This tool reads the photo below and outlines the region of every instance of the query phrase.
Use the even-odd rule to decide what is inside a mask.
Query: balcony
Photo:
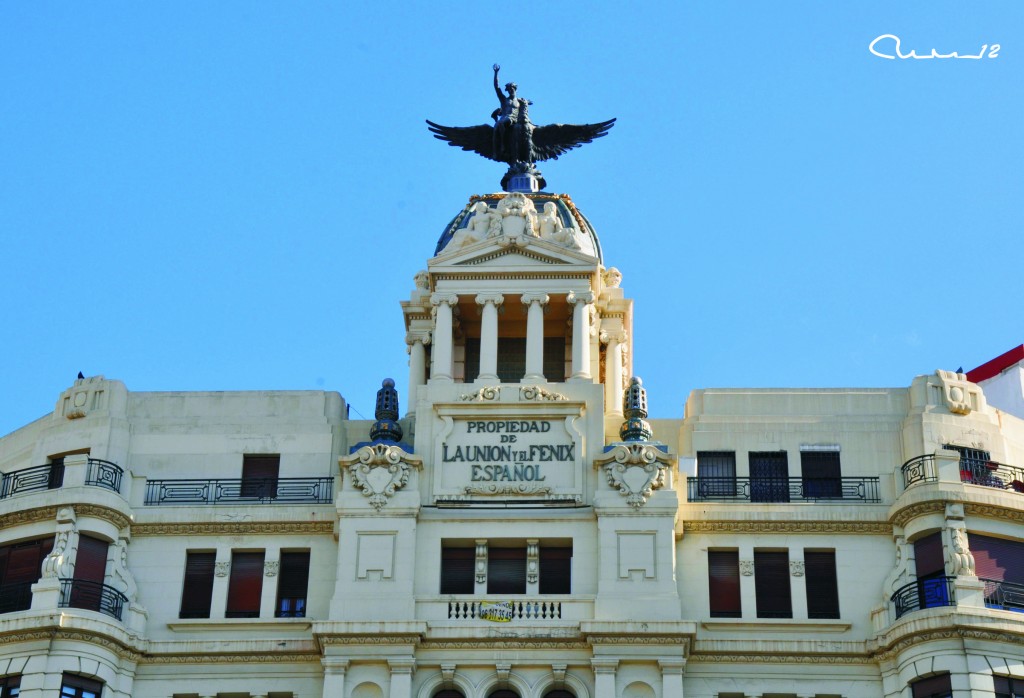
[[[898,619],[907,613],[928,608],[956,606],[955,581],[957,577],[947,576],[938,576],[917,580],[898,589],[891,597],[895,610],[895,618]]]
[[[875,503],[880,502],[879,477],[805,478],[801,477],[785,478],[696,477],[687,479],[688,501],[755,502],[768,503],[793,502],[842,503],[854,502]]]
[[[0,614],[27,610],[31,608],[32,596],[31,588],[34,582],[20,582],[0,585]]]
[[[959,482],[1017,492],[1024,493],[1024,468],[999,463],[995,461],[961,457],[959,461]],[[920,482],[935,482],[940,479],[935,455],[928,454],[909,459],[901,468],[905,489]]]
[[[203,480],[197,479],[151,480],[147,482],[144,501],[145,505],[246,504],[328,504],[333,502],[333,477],[315,478],[264,478]]]
[[[985,584],[984,599],[986,607],[1017,612],[1024,612],[1024,584],[1019,584],[983,578],[978,579]]]
[[[519,620],[560,620],[562,616],[562,603],[558,601],[526,600],[506,601],[475,601],[449,601],[448,606],[448,618],[454,620],[482,620],[504,622]]]
[[[65,469],[64,458],[61,461],[23,469],[4,474],[0,480],[0,499],[28,492],[49,490],[61,488],[64,484]],[[86,473],[84,484],[104,488],[120,494],[123,471],[117,464],[101,459],[88,458],[86,464]]]
[[[87,485],[105,488],[120,494],[123,471],[117,464],[105,460],[89,458],[87,465],[85,484]]]
[[[101,612],[121,622],[125,603],[129,600],[124,594],[110,586],[97,582],[73,579],[60,579],[60,597],[58,606],[62,608],[74,608]]]

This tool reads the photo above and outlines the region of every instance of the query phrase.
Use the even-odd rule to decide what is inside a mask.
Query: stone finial
[[[623,412],[626,418],[620,430],[620,437],[625,441],[650,441],[653,437],[653,433],[649,424],[645,419],[647,415],[647,397],[640,378],[633,376],[623,398]]]
[[[399,416],[399,402],[394,380],[387,378],[382,381],[382,387],[377,393],[375,416],[376,420],[370,431],[370,437],[372,441],[398,442],[402,439],[403,431],[397,420]]]

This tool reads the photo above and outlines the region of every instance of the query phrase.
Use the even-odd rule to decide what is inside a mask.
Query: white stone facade
[[[984,582],[972,541],[995,539],[1024,546],[1024,421],[990,408],[981,389],[956,373],[939,371],[898,389],[701,389],[690,393],[682,419],[652,419],[653,440],[622,442],[623,394],[632,373],[632,304],[620,287],[621,273],[603,265],[596,237],[567,197],[533,196],[526,205],[494,196],[474,197],[403,303],[410,371],[403,399],[403,441],[370,442],[371,421],[348,421],[342,396],[329,392],[136,393],[100,376],[79,380],[59,397],[54,412],[0,439],[0,566],[0,579],[17,579],[0,590],[0,681],[18,679],[21,698],[50,698],[75,677],[99,682],[103,697],[431,698],[445,696],[732,698],[739,696],[911,697],[915,680],[946,675],[955,698],[993,696],[994,680],[1024,681],[1024,584]],[[925,539],[937,541],[941,568],[919,583]],[[17,545],[21,558],[38,548],[38,578],[24,583],[24,563],[8,564]],[[308,559],[306,592],[294,591],[296,562]],[[97,545],[108,552],[97,568],[86,560]],[[833,599],[825,589],[831,563],[837,587]]]

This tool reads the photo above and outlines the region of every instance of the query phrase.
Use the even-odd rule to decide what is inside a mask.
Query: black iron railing
[[[879,477],[802,478],[696,477],[687,479],[689,501],[728,501],[773,502],[807,501],[822,502],[879,502]]]
[[[935,576],[915,581],[900,588],[890,597],[895,609],[896,620],[910,612],[923,609],[956,605],[954,577],[950,576]]]
[[[59,607],[66,608],[76,608],[101,612],[118,620],[122,620],[123,608],[128,599],[124,594],[110,586],[98,582],[72,579],[60,579],[61,588]]]
[[[515,620],[545,620],[560,619],[562,613],[561,602],[555,601],[525,601],[488,602],[484,601],[450,601],[448,605],[448,618],[462,620],[488,620],[500,622]]]
[[[203,480],[197,479],[151,480],[147,482],[144,504],[149,505],[207,504],[283,504],[306,503],[333,503],[333,477],[315,478],[259,478]]]
[[[935,457],[932,453],[915,457],[907,461],[902,465],[901,469],[904,481],[904,489],[919,482],[935,482],[938,478],[935,463]]]
[[[1020,584],[984,578],[978,579],[985,584],[984,598],[986,606],[994,608],[1024,612],[1024,584]]]
[[[967,460],[962,458],[960,462],[960,477],[962,482],[1024,493],[1024,468],[1012,466],[992,461],[985,461]]]
[[[28,468],[3,474],[0,484],[0,499],[22,493],[27,492],[59,488],[63,484],[64,467],[62,463],[53,463]]]
[[[32,597],[31,587],[35,582],[19,582],[0,585],[0,613],[8,613],[30,609]]]
[[[105,488],[119,493],[123,474],[122,468],[116,464],[105,460],[89,458],[88,460],[85,484]]]

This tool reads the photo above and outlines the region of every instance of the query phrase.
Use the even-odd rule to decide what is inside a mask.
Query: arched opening
[[[452,689],[445,689],[433,695],[433,698],[465,698],[465,695],[461,691]]]
[[[566,690],[558,689],[560,690],[553,690],[548,692],[543,695],[543,698],[575,698],[574,694]]]
[[[488,694],[488,698],[520,698],[518,693],[512,690],[506,689],[499,689]]]

